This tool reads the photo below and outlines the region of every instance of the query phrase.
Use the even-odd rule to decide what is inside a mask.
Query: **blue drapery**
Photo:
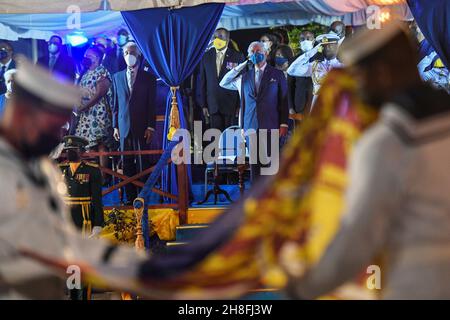
[[[122,12],[123,17],[139,47],[156,75],[164,81],[169,87],[179,87],[186,78],[191,75],[197,65],[200,61],[220,19],[225,4],[215,3],[177,9],[159,8]],[[175,177],[176,173],[175,166],[171,164],[170,171],[163,172],[163,189],[174,194],[178,193]],[[172,92],[168,91],[164,139],[163,147],[167,147],[169,142],[167,138],[169,126],[168,122],[171,108]],[[184,114],[180,90],[176,92],[181,128],[186,129],[187,125],[186,118]],[[189,184],[191,184],[190,169],[188,165]],[[172,178],[169,187],[168,182],[169,173]]]
[[[408,0],[408,4],[415,19],[426,39],[431,45],[437,53],[447,68],[450,68],[450,0]]]

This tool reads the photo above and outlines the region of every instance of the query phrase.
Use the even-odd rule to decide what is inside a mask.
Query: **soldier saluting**
[[[81,230],[83,236],[88,236],[92,237],[96,236],[101,232],[104,221],[102,202],[102,176],[97,164],[92,163],[80,159],[80,152],[87,146],[88,142],[86,139],[76,136],[67,136],[63,138],[64,144],[64,148],[67,152],[67,160],[59,165],[63,173],[63,176],[67,186],[67,195],[64,199],[66,204],[70,207],[72,219],[77,228]]]

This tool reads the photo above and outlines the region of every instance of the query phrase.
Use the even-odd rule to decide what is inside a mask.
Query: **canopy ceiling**
[[[119,11],[124,10],[132,10],[155,7],[170,7],[193,6],[198,4],[225,1],[183,0],[143,0],[139,1],[123,0],[80,0],[76,2],[77,7],[73,7],[74,0],[47,1],[43,7],[42,0],[0,0],[0,39],[16,40],[20,38],[31,38],[47,40],[52,34],[57,33],[63,36],[79,29],[88,37],[104,34],[112,36],[125,24]],[[340,19],[349,25],[360,25],[365,23],[366,19],[365,7],[373,3],[385,4],[398,3],[386,7],[404,20],[412,20],[412,16],[406,4],[401,0],[299,0],[295,1],[281,0],[266,1],[262,0],[229,0],[218,25],[232,30],[287,25],[302,25],[312,22],[328,25],[332,20]],[[78,9],[82,10],[79,16],[79,25],[77,25],[74,12]]]

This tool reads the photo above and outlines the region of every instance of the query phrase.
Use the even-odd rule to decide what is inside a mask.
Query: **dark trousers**
[[[213,128],[218,129],[222,132],[227,128],[236,124],[237,122],[236,117],[233,115],[225,115],[219,112],[214,114],[210,114],[210,127]]]
[[[135,175],[140,172],[141,172],[150,167],[150,161],[149,156],[141,155],[131,156],[123,156],[123,171],[124,175],[130,177]],[[125,138],[123,151],[139,151],[143,150],[148,149],[142,134],[142,137],[134,137],[131,131],[128,136]],[[125,186],[125,190],[127,202],[133,201],[136,199],[138,192],[138,188],[134,184],[130,183]],[[139,179],[144,182],[145,182],[147,175]]]
[[[268,157],[272,157],[272,153],[271,136],[270,130],[267,131],[267,136],[264,140],[257,129],[253,145],[248,142],[252,141],[247,137],[247,143],[249,150],[250,154],[252,153],[251,149],[252,147],[256,150],[257,162],[255,163],[250,163],[250,178],[253,184],[260,177],[261,173],[261,168],[270,166],[272,164],[266,164],[261,163],[260,152],[261,148],[262,153]]]

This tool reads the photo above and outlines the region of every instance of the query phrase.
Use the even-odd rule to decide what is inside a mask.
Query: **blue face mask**
[[[128,37],[125,35],[119,35],[118,39],[117,41],[119,46],[121,46],[125,45],[128,41]]]
[[[250,61],[254,64],[258,64],[265,60],[265,55],[261,53],[257,52],[253,54],[252,54],[250,58]]]
[[[283,66],[287,61],[288,63],[288,59],[284,57],[275,57],[275,64],[278,66]]]

